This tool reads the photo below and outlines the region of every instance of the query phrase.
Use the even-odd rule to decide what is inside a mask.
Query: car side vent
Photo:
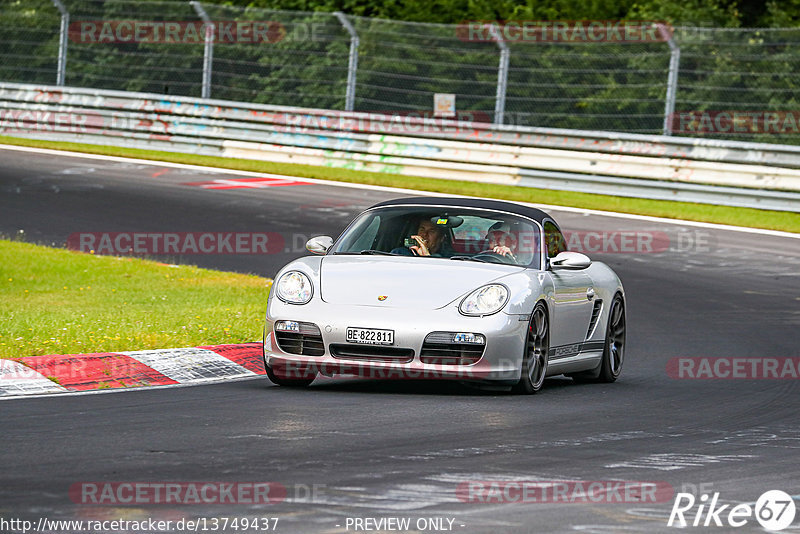
[[[317,325],[310,323],[290,321],[278,321],[275,325],[274,330],[275,338],[280,349],[286,353],[310,356],[324,356],[325,350],[321,333]]]
[[[592,314],[586,336],[587,341],[591,337],[597,324],[597,322],[601,314],[602,308],[602,300],[595,300]]]

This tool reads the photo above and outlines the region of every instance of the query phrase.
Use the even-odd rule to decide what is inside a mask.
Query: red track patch
[[[265,374],[263,359],[262,343],[246,343],[244,344],[218,345],[212,346],[200,346],[199,348],[210,350],[242,366],[256,374],[263,375]]]
[[[126,355],[111,353],[94,353],[90,354],[66,355],[49,355],[25,357],[16,360],[49,378],[54,378],[57,383],[70,390],[77,391],[112,388],[176,384],[178,383],[146,365]]]
[[[209,181],[191,182],[183,183],[182,185],[205,188],[203,189],[229,189],[252,188],[264,188],[282,186],[311,185],[310,183],[287,178],[252,177],[253,178],[217,179]]]

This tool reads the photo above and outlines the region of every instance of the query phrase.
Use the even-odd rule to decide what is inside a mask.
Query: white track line
[[[402,188],[352,183],[256,172],[158,161],[66,151],[0,144],[0,149],[97,160],[129,163],[200,171],[221,174],[229,174],[241,176],[286,178],[322,185],[429,196],[442,197],[468,197],[463,195],[440,193]],[[788,232],[728,225],[640,215],[555,205],[516,202],[516,203],[540,208],[592,215],[638,220],[661,223],[764,235],[795,239],[800,239],[800,233]]]

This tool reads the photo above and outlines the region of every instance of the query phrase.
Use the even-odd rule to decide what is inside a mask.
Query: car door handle
[[[587,290],[586,296],[588,300],[592,300],[594,297],[595,296],[595,292],[593,288],[591,287],[590,286]]]

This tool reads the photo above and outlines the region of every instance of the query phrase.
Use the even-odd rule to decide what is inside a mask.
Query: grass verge
[[[0,357],[7,358],[46,354],[64,354],[123,351],[249,342],[261,339],[266,298],[272,281],[256,276],[214,271],[190,266],[172,266],[142,259],[98,256],[14,241],[0,240]]]
[[[181,163],[328,180],[403,188],[544,204],[568,206],[609,211],[776,230],[800,233],[800,214],[796,213],[669,201],[638,199],[614,196],[436,179],[360,171],[348,169],[185,154],[137,149],[64,142],[46,141],[0,136],[0,143],[7,144]]]

